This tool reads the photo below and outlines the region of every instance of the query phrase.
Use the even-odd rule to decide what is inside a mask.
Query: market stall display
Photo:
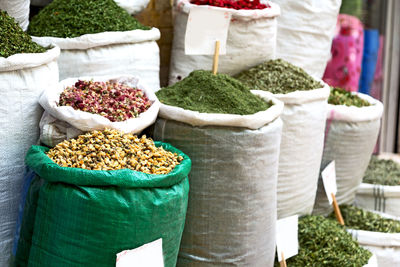
[[[43,143],[51,147],[66,139],[73,138],[86,131],[101,130],[107,128],[120,130],[127,133],[139,133],[144,129],[154,123],[157,117],[159,109],[159,102],[153,91],[143,83],[141,79],[130,75],[114,75],[110,76],[103,76],[72,78],[61,81],[58,85],[45,91],[41,96],[39,102],[45,110],[40,123],[40,138]]]
[[[325,123],[326,119],[327,101],[330,89],[325,83],[310,76],[303,70],[281,59],[268,61],[251,69],[244,71],[236,76],[241,81],[263,94],[273,93],[275,97],[285,104],[281,117],[283,122],[282,139],[280,149],[277,197],[278,201],[278,218],[283,218],[292,215],[298,214],[302,215],[311,214],[315,198],[318,180],[319,169],[322,155]]]
[[[287,0],[274,0],[281,8],[282,14],[278,19],[278,30],[276,46],[276,57],[281,58],[304,69],[312,75],[318,78],[322,78],[325,68],[330,57],[330,51],[340,5],[342,0],[331,0],[323,2],[316,2],[312,0],[297,1]]]
[[[353,266],[357,267],[368,266],[372,267],[376,266],[376,259],[371,252],[363,248],[352,238],[351,234],[347,233],[344,227],[338,224],[336,221],[325,218],[322,216],[314,216],[308,215],[299,219],[299,231],[298,235],[299,239],[299,254],[287,260],[288,266],[300,267],[309,266]],[[279,263],[275,260],[275,266],[279,267]]]
[[[156,41],[161,37],[158,29],[141,25],[140,23],[112,0],[89,0],[85,1],[75,0],[55,0],[33,17],[28,30],[34,41],[44,46],[55,44],[61,48],[61,54],[58,61],[61,80],[68,78],[84,76],[118,75],[125,74],[138,76],[154,91],[159,90],[159,49]]]
[[[49,48],[44,48],[34,43],[31,39],[6,12],[0,11],[0,122],[3,127],[0,131],[0,226],[0,266],[7,266],[9,263],[16,224],[25,170],[24,158],[27,150],[36,142],[39,136],[39,129],[38,124],[43,111],[38,103],[41,92],[56,85],[58,81],[57,59],[61,51],[57,47]]]
[[[352,234],[354,239],[363,247],[371,251],[377,258],[378,266],[398,266],[400,263],[400,222],[399,218],[391,217],[385,214],[381,214],[375,213],[352,206],[342,205],[341,209],[344,220],[349,232]],[[334,214],[330,214],[331,218],[334,218]]]
[[[400,216],[400,167],[399,160],[394,156],[388,155],[386,156],[372,157],[364,176],[363,180],[356,192],[356,202],[358,206],[371,210],[383,212],[395,216]]]
[[[367,167],[378,137],[383,109],[382,103],[367,95],[359,93],[352,93],[335,88],[331,92],[327,116],[324,150],[321,165],[321,172],[331,161],[335,160],[337,191],[336,198],[339,204],[352,204],[355,199],[356,191],[362,180],[365,171]],[[324,188],[322,178],[320,178],[314,207],[313,214],[322,214],[326,215],[333,210],[327,199]]]
[[[222,7],[209,6],[210,9],[219,9],[224,8],[226,12],[233,13],[229,27],[226,48],[227,54],[219,56],[219,72],[232,75],[236,74],[243,70],[266,61],[266,60],[275,58],[277,21],[276,18],[280,13],[279,5],[269,2],[267,8],[250,10],[229,8],[221,2]],[[171,59],[169,79],[169,85],[174,84],[189,75],[192,71],[200,69],[210,70],[213,62],[213,57],[209,55],[185,55],[185,35],[189,11],[192,6],[203,1],[194,1],[194,5],[188,0],[179,0],[176,4],[175,9],[174,36],[171,54]],[[243,0],[249,5],[254,5],[252,1]]]
[[[238,81],[224,74],[215,75],[207,71],[194,71],[186,78],[173,86],[161,89],[157,94],[161,102],[160,115],[154,126],[154,139],[168,142],[186,152],[193,161],[192,170],[189,176],[190,190],[187,217],[181,244],[177,266],[229,266],[233,265],[256,266],[269,266],[273,264],[275,242],[276,190],[279,149],[282,127],[282,123],[279,117],[282,111],[283,103],[270,96],[262,99],[252,94],[248,88]]]
[[[184,153],[168,144],[153,141],[144,137],[139,138],[131,134],[124,134],[115,130],[93,131],[79,137],[75,140],[66,141],[50,150],[44,147],[34,146],[28,152],[26,160],[27,164],[37,175],[31,184],[27,199],[15,263],[19,266],[40,266],[44,262],[49,266],[114,266],[117,253],[127,249],[132,249],[162,237],[164,261],[166,267],[175,266],[185,219],[189,187],[188,176],[191,166],[191,161]],[[51,159],[65,166],[64,161],[76,167],[61,167]],[[103,165],[103,168],[94,167],[90,168],[93,163]],[[86,147],[90,153],[84,157]]]

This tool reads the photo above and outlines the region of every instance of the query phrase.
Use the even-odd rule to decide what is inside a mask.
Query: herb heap
[[[385,185],[392,186],[396,186],[400,185],[400,165],[392,160],[383,159],[379,159],[375,156],[372,156],[370,162],[366,171],[364,175],[363,181],[364,183],[375,184]]]
[[[184,109],[196,111],[204,113],[213,113],[232,114],[247,115],[266,110],[274,104],[271,102],[266,102],[259,97],[252,94],[249,88],[237,80],[225,74],[221,74],[213,75],[210,71],[199,70],[191,72],[188,77],[173,85],[162,89],[155,94],[163,104],[180,107]]]
[[[145,96],[143,91],[139,89],[130,87],[122,83],[108,82],[79,81],[73,86],[67,87],[60,96],[59,106],[70,106],[77,110],[79,110],[103,116],[113,122],[120,121],[124,121],[131,118],[135,118],[139,116],[139,114],[147,110],[152,104],[149,99]]]
[[[140,138],[135,135],[129,134],[124,134],[116,130],[111,130],[107,129],[103,131],[94,131],[80,136],[76,139],[67,140],[60,143],[56,146],[48,151],[47,154],[54,162],[62,167],[69,167],[86,169],[91,170],[105,170],[130,169],[149,174],[166,174],[170,172],[183,160],[182,156],[166,151],[161,147],[156,147],[152,139],[148,138],[144,135]]]
[[[335,105],[339,105],[354,106],[359,107],[370,106],[369,102],[350,92],[340,88],[332,88],[330,94],[328,101],[329,104]]]
[[[301,91],[317,89],[324,87],[321,83],[315,80],[302,69],[291,64],[281,59],[271,60],[242,72],[235,76],[239,80],[244,83],[253,90],[260,90],[269,91],[275,94],[284,94],[296,91]]]
[[[80,36],[84,34],[91,34],[110,31],[127,31],[139,29],[146,30],[151,28],[142,25],[125,10],[119,6],[112,0],[55,0],[40,11],[37,15],[33,17],[29,25],[28,34],[35,36],[49,36],[65,38],[71,38]]]
[[[270,8],[270,4],[264,4],[260,3],[260,0],[207,0],[191,0],[192,5],[193,4],[200,5],[206,5],[219,7],[224,8],[229,8],[238,10],[243,9],[247,10],[260,9]]]
[[[384,218],[378,214],[358,208],[353,206],[347,205],[341,205],[340,207],[341,211],[346,227],[353,229],[360,230],[379,232],[388,233],[400,233],[400,221]],[[328,217],[335,219],[334,212]]]
[[[7,14],[7,12],[0,10],[0,57],[4,57],[6,58],[15,54],[24,53],[42,53],[46,51],[46,49],[32,41],[30,36],[22,30],[12,17]]]
[[[335,221],[327,219],[322,216],[312,216],[308,215],[299,219],[298,229],[299,247],[299,254],[287,260],[287,265],[293,267],[318,266],[346,266],[361,267],[367,264],[372,254],[371,252],[359,246],[357,242],[353,240],[351,234],[347,233],[344,227],[340,225]],[[279,267],[279,263],[276,260],[275,266]]]

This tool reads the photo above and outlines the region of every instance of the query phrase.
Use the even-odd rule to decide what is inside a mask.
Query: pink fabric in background
[[[330,61],[328,63],[324,75],[323,80],[331,86],[340,87],[350,91],[358,91],[363,52],[363,45],[364,41],[363,34],[363,23],[356,17],[339,13],[336,30],[336,34],[333,40],[331,51],[332,56]]]

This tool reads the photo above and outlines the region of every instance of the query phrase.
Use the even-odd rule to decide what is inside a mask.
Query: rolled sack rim
[[[363,99],[367,101],[371,104],[370,106],[358,107],[355,106],[337,105],[328,104],[327,118],[331,120],[343,121],[354,122],[359,122],[376,120],[381,119],[383,112],[383,104],[378,100],[368,95],[362,93],[356,92],[352,92],[353,95],[356,95]]]
[[[206,5],[199,5],[191,4],[189,0],[178,0],[176,6],[176,10],[184,13],[189,14],[190,10],[193,6],[214,10],[222,10],[228,12],[232,14],[232,19],[239,20],[252,20],[264,18],[275,18],[281,15],[281,11],[279,5],[270,1],[261,0],[260,2],[265,4],[269,4],[270,8],[261,9],[243,10],[239,10],[228,8],[218,7]]]
[[[47,64],[55,60],[59,57],[60,53],[60,49],[57,45],[49,45],[43,46],[46,47],[51,46],[46,52],[40,53],[21,53],[10,56],[6,58],[0,57],[0,72],[14,71],[28,68],[32,68]]]
[[[137,133],[143,130],[150,125],[155,122],[160,107],[160,103],[154,92],[137,76],[128,74],[122,74],[118,75],[92,76],[85,76],[65,79],[59,82],[56,88],[50,88],[42,93],[39,99],[39,103],[47,113],[59,120],[64,121],[76,128],[82,131],[102,130],[106,128],[114,129],[129,133]],[[76,110],[70,106],[58,106],[60,95],[66,88],[75,84],[79,80],[90,80],[104,82],[112,80],[119,82],[134,83],[131,86],[141,89],[152,103],[149,109],[139,114],[139,116],[135,118],[131,118],[124,121],[117,122],[113,122],[103,116],[79,110]]]
[[[161,35],[159,29],[153,27],[149,30],[142,30],[140,29],[128,31],[112,31],[97,33],[89,34],[85,34],[77,37],[71,38],[65,38],[46,36],[41,37],[35,36],[31,36],[33,41],[43,46],[47,46],[52,44],[59,46],[61,50],[82,50],[109,45],[126,44],[133,44],[151,41],[155,41],[159,40]]]
[[[257,112],[253,114],[247,115],[212,113],[203,113],[196,111],[188,110],[178,107],[167,105],[161,102],[159,116],[164,119],[168,119],[186,123],[195,126],[226,126],[246,128],[256,130],[276,120],[282,114],[284,105],[283,102],[277,99],[271,94],[260,94],[259,92],[251,90],[252,93],[260,97],[266,102],[271,100],[274,104],[266,110]]]
[[[390,198],[399,198],[399,202],[400,200],[400,185],[396,185],[394,186],[377,184],[361,183],[357,189],[356,194],[359,195],[367,195],[373,197],[374,197],[374,192],[375,190],[379,190],[381,191],[383,196],[381,197]]]
[[[327,101],[330,93],[330,86],[320,79],[313,77],[316,80],[322,84],[323,84],[323,87],[311,90],[299,90],[292,92],[284,94],[274,94],[270,92],[261,90],[255,90],[260,93],[262,92],[267,93],[268,93],[272,95],[276,98],[281,101],[286,105],[298,105],[310,102],[319,101]]]
[[[33,145],[29,150],[25,159],[26,164],[40,177],[49,182],[59,183],[58,182],[79,186],[116,186],[126,188],[151,188],[170,187],[179,183],[188,176],[191,169],[191,159],[185,153],[169,144],[158,141],[154,142],[157,147],[161,146],[166,150],[183,157],[183,161],[179,164],[175,166],[173,170],[167,174],[148,174],[130,169],[108,170],[90,170],[78,168],[62,167],[55,163],[45,154],[50,149],[46,147]]]

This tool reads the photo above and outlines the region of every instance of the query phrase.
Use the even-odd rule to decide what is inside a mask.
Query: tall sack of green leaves
[[[55,0],[33,17],[27,32],[32,35],[33,40],[43,45],[55,44],[61,48],[61,54],[58,61],[60,73],[60,80],[73,77],[113,75],[126,74],[138,76],[154,91],[159,90],[159,48],[156,42],[160,37],[160,30],[142,25],[125,10],[112,0]]]
[[[357,189],[361,183],[369,162],[378,137],[383,109],[382,103],[367,95],[348,92],[342,89],[332,88],[329,101],[325,134],[324,148],[321,166],[321,172],[331,161],[335,160],[336,171],[337,191],[336,197],[339,204],[351,204],[354,202]],[[317,198],[316,197],[313,213],[326,215],[332,211],[332,207],[328,202],[323,185],[322,178],[319,179]]]
[[[373,156],[364,175],[363,181],[357,189],[356,200],[357,205],[366,209],[382,212],[395,216],[400,217],[400,161],[396,155],[380,155],[379,157]]]
[[[317,187],[320,164],[322,155],[326,114],[328,106],[329,86],[321,80],[313,78],[306,71],[283,60],[279,59],[268,61],[240,73],[236,77],[248,86],[262,94],[272,94],[285,104],[281,117],[283,121],[282,140],[280,147],[277,199],[278,203],[278,219],[297,214],[304,215],[311,214],[314,203]]]
[[[237,9],[223,7],[209,6],[207,8],[213,10],[221,10],[232,15],[227,34],[226,51],[226,55],[219,55],[219,62],[218,71],[225,74],[234,75],[247,68],[261,63],[269,59],[275,58],[276,49],[277,23],[277,18],[280,14],[280,9],[278,5],[269,1],[264,2],[269,4],[265,8],[259,9]],[[193,0],[177,0],[174,9],[175,18],[174,25],[174,35],[171,53],[171,60],[169,76],[169,84],[172,85],[186,77],[193,71],[201,69],[210,70],[213,62],[213,55],[186,55],[185,50],[185,35],[190,9],[196,5]],[[255,1],[247,0],[242,2],[250,4],[257,2]]]
[[[0,266],[8,266],[11,254],[13,241],[16,228],[19,207],[25,171],[24,157],[29,147],[37,142],[39,135],[39,122],[43,111],[38,102],[39,97],[44,90],[53,88],[58,82],[58,76],[57,59],[60,53],[59,48],[45,48],[33,42],[28,34],[22,30],[14,19],[5,12],[0,10],[0,120],[1,124],[0,135],[0,235]]]
[[[185,151],[192,160],[192,170],[189,176],[190,188],[187,217],[181,244],[177,266],[272,266],[275,253],[276,191],[279,149],[282,127],[280,116],[284,104],[270,95],[262,98],[252,94],[248,87],[228,75],[221,74],[213,75],[210,71],[193,71],[188,77],[174,85],[160,90],[156,94],[161,103],[159,116],[154,127],[154,139],[168,142]]]

